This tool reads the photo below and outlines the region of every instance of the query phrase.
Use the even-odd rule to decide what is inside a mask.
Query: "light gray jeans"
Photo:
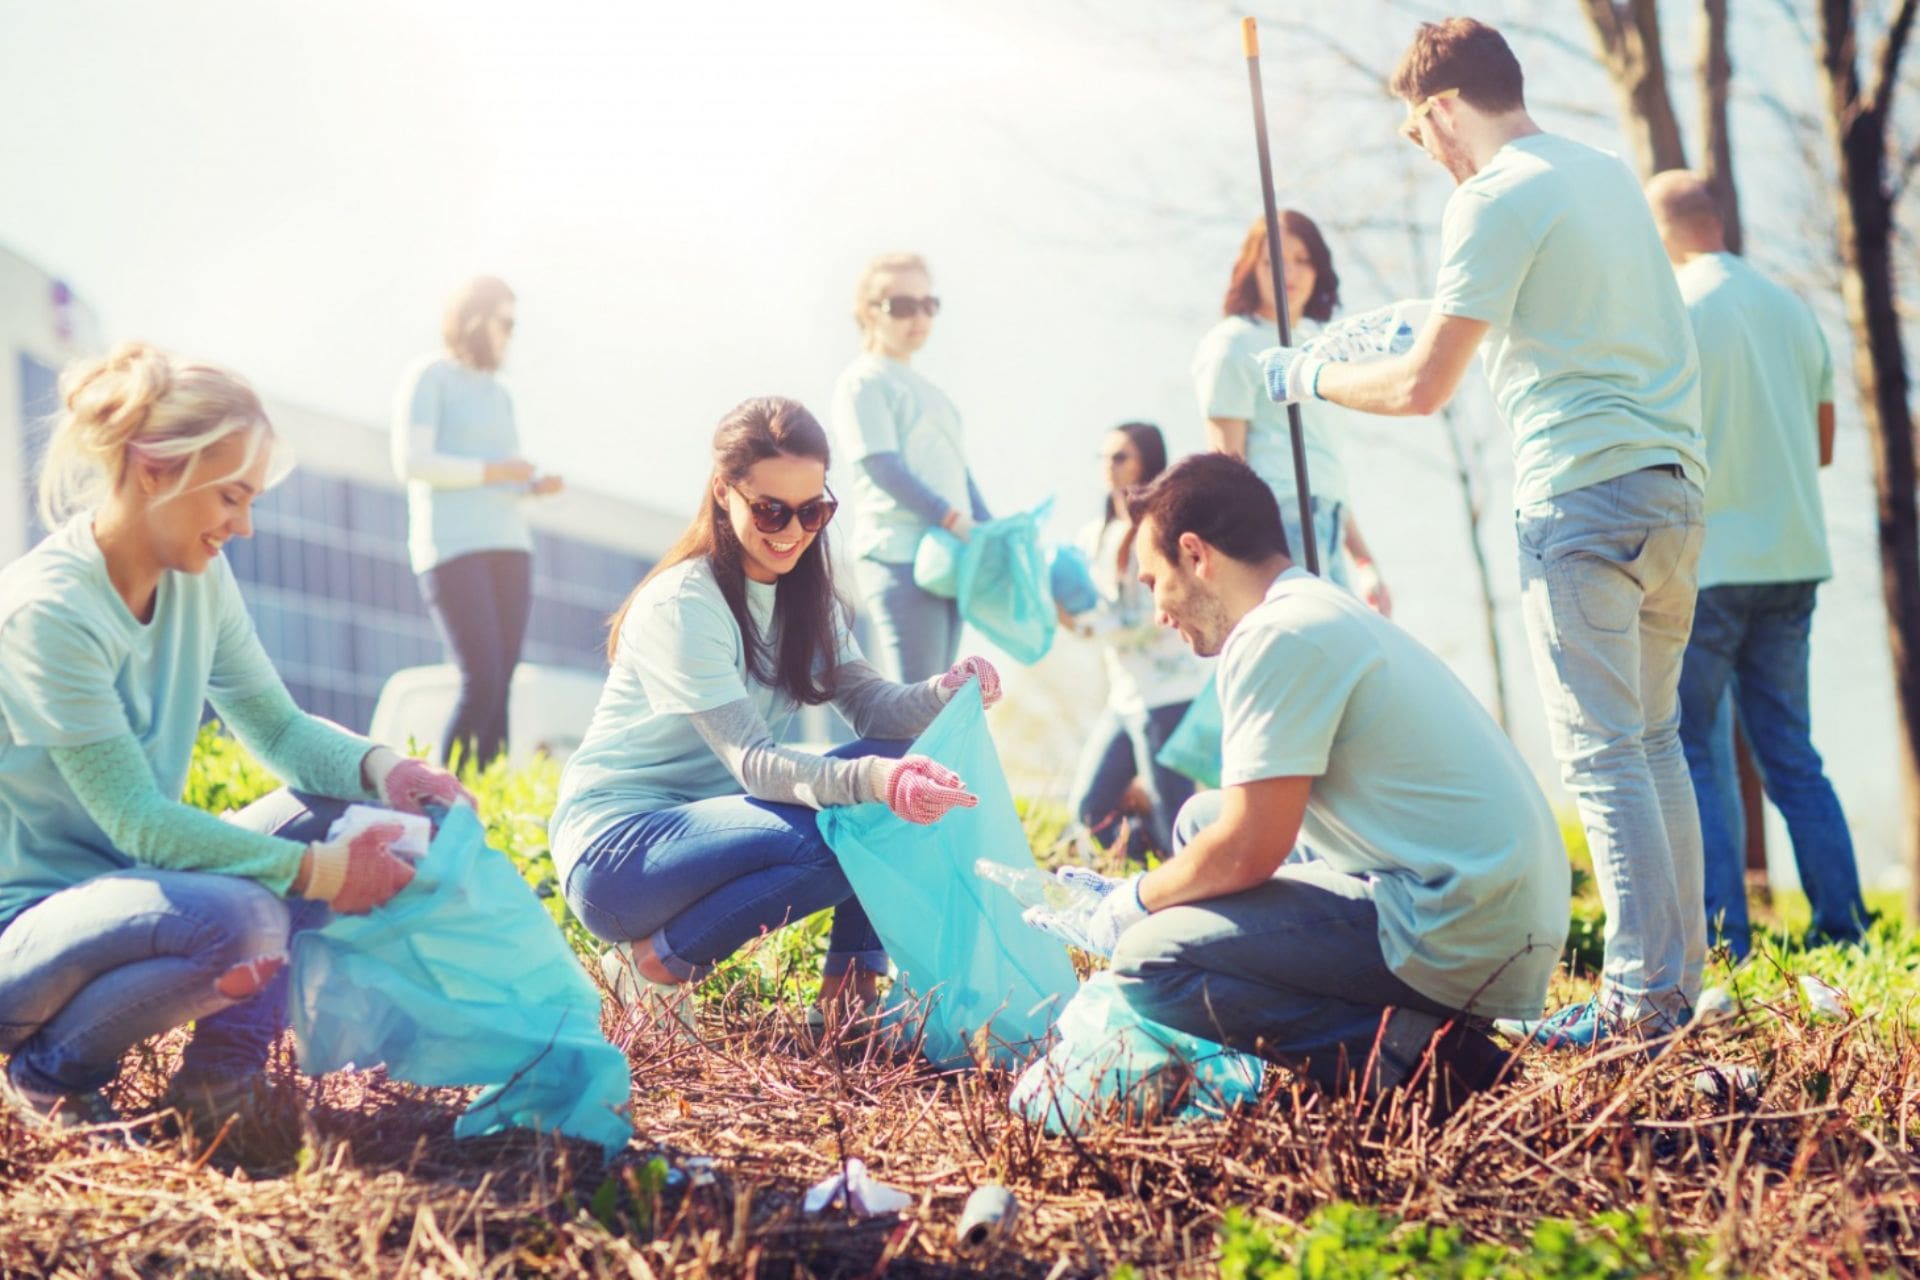
[[[1704,535],[1701,490],[1669,466],[1633,472],[1523,507],[1516,513],[1523,614],[1553,750],[1580,813],[1606,915],[1602,999],[1608,1011],[1628,1019],[1684,1020],[1699,992],[1706,948],[1701,831],[1694,793],[1679,736],[1678,678],[1694,615],[1698,559]]]
[[[914,580],[912,563],[895,564],[864,558],[855,562],[855,574],[870,629],[873,652],[869,655],[887,678],[903,683],[915,683],[947,671],[957,658],[962,626],[958,602],[926,592]]]

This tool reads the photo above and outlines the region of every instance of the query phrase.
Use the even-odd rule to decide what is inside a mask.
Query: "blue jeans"
[[[946,672],[957,659],[962,625],[958,602],[931,594],[915,584],[912,564],[893,564],[865,558],[856,561],[855,574],[870,629],[872,656],[883,675],[902,683],[915,683]]]
[[[1381,950],[1370,879],[1338,871],[1298,849],[1271,880],[1235,894],[1158,911],[1123,932],[1111,962],[1124,996],[1140,1014],[1179,1030],[1282,1062],[1325,1087],[1337,1087],[1379,1050],[1369,1083],[1382,1090],[1404,1083],[1445,1021],[1466,1016],[1417,992],[1391,971]],[[1196,794],[1180,811],[1173,834],[1176,852],[1220,816],[1222,792]]]
[[[292,932],[321,925],[330,917],[324,904],[282,898],[254,881],[215,873],[136,868],[100,876],[51,895],[19,914],[0,934],[0,1050],[11,1054],[9,1069],[21,1084],[50,1093],[75,1094],[100,1088],[113,1079],[128,1047],[191,1021],[196,1025],[184,1055],[181,1076],[205,1080],[242,1076],[260,1070],[287,1021],[288,980],[284,964],[254,995],[237,998],[221,993],[220,984],[230,971],[262,957],[286,957]],[[231,818],[239,825],[303,843],[322,838],[345,804],[279,790]]]
[[[1701,491],[1671,467],[1645,468],[1528,506],[1517,512],[1523,614],[1554,753],[1580,813],[1606,915],[1602,997],[1608,1012],[1627,1019],[1685,1020],[1698,993],[1706,952],[1700,821],[1679,735],[1678,677],[1694,615],[1697,564],[1704,533]]]
[[[833,976],[855,965],[876,973],[887,972],[886,952],[831,850],[819,833],[815,809],[732,794],[625,818],[592,842],[567,876],[567,904],[593,935],[613,944],[645,938],[664,967],[683,981],[698,980],[745,942],[831,907],[834,911],[825,972]],[[903,756],[910,743],[862,738],[828,753],[836,757]]]
[[[1730,689],[1769,796],[1786,821],[1801,881],[1813,908],[1813,934],[1836,940],[1859,939],[1867,918],[1847,821],[1810,736],[1809,639],[1817,583],[1797,583],[1718,586],[1701,591],[1681,677],[1682,739],[1700,809],[1705,861],[1705,911],[1737,958],[1747,955],[1751,945],[1741,840],[1725,819],[1728,808],[1738,804],[1738,780],[1716,754],[1715,716]]]
[[[460,693],[440,745],[440,759],[450,761],[457,745],[464,761],[483,767],[508,748],[508,716],[512,676],[520,658],[531,609],[531,556],[524,551],[496,550],[465,554],[436,566],[420,576],[423,597],[460,674]]]
[[[1123,716],[1109,709],[1103,710],[1091,729],[1070,794],[1069,809],[1103,848],[1110,847],[1123,817],[1119,809],[1127,789],[1137,777],[1153,803],[1151,817],[1145,828],[1135,824],[1128,837],[1128,858],[1143,862],[1150,847],[1164,854],[1172,850],[1172,819],[1194,793],[1194,781],[1159,764],[1156,758],[1191,704],[1183,702],[1156,707],[1137,715]]]

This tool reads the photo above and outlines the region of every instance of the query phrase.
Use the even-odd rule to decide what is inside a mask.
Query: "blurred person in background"
[[[383,824],[331,840],[327,831],[352,799],[412,812],[471,797],[445,772],[299,711],[261,647],[222,549],[230,538],[252,536],[252,503],[288,470],[258,396],[236,375],[132,343],[68,369],[40,483],[40,515],[53,534],[0,573],[0,884],[0,1051],[9,1055],[3,1090],[13,1109],[39,1124],[114,1123],[106,1089],[131,1045],[190,1022],[194,1026],[166,1101],[206,1134],[235,1118],[228,1149],[241,1154],[268,1137],[264,1065],[287,1020],[290,933],[325,923],[329,910],[361,914],[386,902],[412,880],[412,866],[389,849],[401,827]],[[279,790],[225,820],[181,802],[203,713],[208,703],[242,744],[297,791]]]
[[[1287,409],[1269,398],[1257,356],[1274,345],[1278,321],[1264,216],[1251,224],[1232,266],[1221,319],[1202,340],[1192,363],[1192,375],[1210,447],[1248,463],[1272,488],[1279,503],[1291,555],[1304,566],[1303,542]],[[1352,511],[1346,473],[1331,418],[1340,410],[1322,403],[1301,404],[1316,543],[1322,575],[1351,590],[1383,614],[1391,613],[1391,599]],[[1315,337],[1340,305],[1339,281],[1330,250],[1314,220],[1288,208],[1280,213],[1289,323],[1296,345]]]
[[[395,403],[391,444],[394,469],[406,484],[409,508],[409,553],[425,602],[460,673],[460,693],[440,744],[440,759],[483,768],[507,748],[510,688],[524,641],[532,600],[532,538],[521,506],[527,497],[558,494],[564,485],[559,475],[541,474],[522,454],[511,394],[497,376],[515,330],[515,296],[503,281],[482,275],[461,286],[447,302],[441,330],[446,350],[416,362],[403,381]]]
[[[1811,619],[1819,583],[1833,576],[1817,473],[1833,459],[1833,361],[1817,320],[1808,305],[1728,250],[1719,206],[1706,179],[1687,170],[1668,170],[1651,179],[1646,191],[1692,322],[1699,350],[1703,425],[1709,475],[1696,607],[1680,673],[1680,735],[1700,811],[1706,918],[1737,960],[1751,952],[1742,831],[1729,719],[1722,711],[1730,691],[1766,787],[1787,825],[1800,878],[1814,913],[1809,942],[1857,942],[1868,920],[1847,820],[1812,740],[1809,681]]]
[[[1127,823],[1126,854],[1130,860],[1144,862],[1149,849],[1165,856],[1172,850],[1172,818],[1195,791],[1192,780],[1157,763],[1156,756],[1210,677],[1211,663],[1196,657],[1175,632],[1157,624],[1150,592],[1140,584],[1125,496],[1130,489],[1154,481],[1167,467],[1167,450],[1161,431],[1150,423],[1128,422],[1106,434],[1099,456],[1108,493],[1101,516],[1083,529],[1076,542],[1087,555],[1100,602],[1094,609],[1062,619],[1074,633],[1100,640],[1108,683],[1107,702],[1087,735],[1070,794],[1070,811],[1103,850],[1112,846],[1127,816],[1126,797],[1137,782],[1149,805],[1145,820]]]
[[[850,489],[855,500],[853,540],[856,579],[881,671],[902,682],[922,681],[949,668],[957,657],[962,623],[957,602],[925,592],[914,580],[913,562],[922,538],[934,526],[967,540],[974,524],[992,518],[968,466],[959,413],[948,397],[910,365],[927,341],[940,307],[926,264],[917,254],[881,254],[868,263],[856,280],[854,312],[863,350],[837,378],[830,418],[839,453],[852,467]]]

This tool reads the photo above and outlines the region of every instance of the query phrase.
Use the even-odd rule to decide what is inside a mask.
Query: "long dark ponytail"
[[[748,609],[742,548],[724,506],[713,497],[714,479],[729,485],[741,483],[754,463],[780,456],[804,457],[829,465],[830,452],[826,434],[814,416],[796,400],[780,397],[758,397],[739,404],[718,423],[713,436],[713,470],[705,487],[700,513],[611,618],[607,652],[610,663],[616,656],[622,624],[637,595],[653,578],[675,566],[697,558],[707,559],[742,635],[748,675],[762,685],[776,687],[804,705],[815,705],[832,699],[839,630],[851,627],[852,612],[833,582],[827,530],[823,528],[792,568],[778,579],[775,600],[778,640],[772,650],[758,630]]]

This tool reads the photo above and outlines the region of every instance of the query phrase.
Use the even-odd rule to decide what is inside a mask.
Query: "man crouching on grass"
[[[1179,813],[1169,862],[1124,881],[1073,869],[1066,876],[1106,894],[1092,913],[1029,912],[1029,921],[1111,960],[1127,1000],[1146,1018],[1290,1065],[1320,1085],[1338,1088],[1363,1069],[1368,1092],[1407,1084],[1435,1038],[1435,1075],[1451,1104],[1492,1082],[1504,1058],[1484,1030],[1492,1017],[1538,1017],[1569,926],[1570,877],[1567,857],[1545,799],[1520,756],[1470,692],[1434,654],[1358,599],[1292,564],[1272,491],[1243,463],[1220,454],[1192,455],[1129,498],[1141,575],[1159,614],[1201,656],[1221,655],[1217,679],[1224,720],[1222,789],[1196,796]]]

